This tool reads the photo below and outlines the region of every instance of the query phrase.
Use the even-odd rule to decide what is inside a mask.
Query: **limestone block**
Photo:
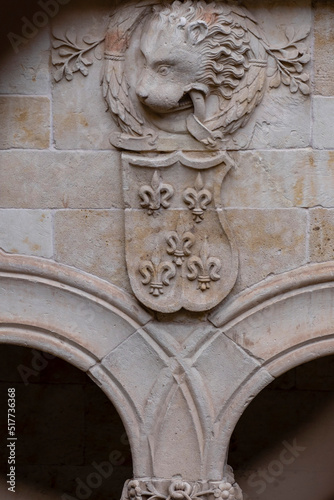
[[[328,209],[316,208],[310,211],[310,260],[314,262],[321,262],[333,260],[334,256],[334,210]]]
[[[313,137],[313,146],[318,149],[327,149],[334,148],[334,144],[333,125],[332,125],[334,109],[334,98],[330,97],[314,97],[314,106],[313,104],[314,112]]]
[[[52,217],[50,211],[40,210],[28,210],[0,209],[0,247],[7,252],[38,256],[49,258],[53,257],[52,235],[53,237],[52,222]]]
[[[7,96],[0,96],[0,119],[1,123],[0,136],[0,149],[21,148],[25,149],[29,148],[38,149],[44,149],[49,147],[50,137],[50,102],[47,97]]]
[[[136,407],[136,411],[141,415],[147,414],[144,424],[148,425],[150,416],[149,407],[158,397],[157,391],[151,391],[156,384],[159,376],[160,381],[166,380],[168,376],[164,376],[163,368],[166,368],[168,356],[161,356],[158,347],[143,332],[139,331],[129,337],[102,360],[102,365],[106,370],[111,372],[125,392],[129,395]],[[153,400],[149,399],[152,393]],[[168,379],[172,379],[171,374]],[[129,353],[135,354],[135,357]]]
[[[89,56],[94,63],[89,68],[89,76],[84,76],[80,73],[75,73],[74,80],[70,83],[65,79],[57,83],[53,79],[53,118],[55,147],[61,149],[113,149],[109,141],[111,121],[110,117],[106,112],[106,105],[103,99],[102,89],[100,83],[103,60],[96,59],[95,54]],[[112,8],[112,4],[105,5],[105,2],[98,2],[97,6],[83,9],[77,3],[69,7],[68,11],[62,16],[55,18],[51,31],[58,36],[63,36],[69,28],[73,28],[76,33],[78,43],[82,37],[89,36],[100,40],[104,37],[109,15]],[[103,55],[102,51],[99,57]]]
[[[235,236],[239,253],[239,277],[234,291],[240,290],[263,279],[271,273],[276,274],[298,267],[304,264],[306,260],[306,211],[294,209],[259,210],[255,209],[249,210],[227,209],[226,214],[232,232]]]
[[[107,208],[115,207],[120,209],[123,205],[121,190],[120,165],[119,153],[114,152],[70,152],[38,151],[30,152],[6,151],[0,153],[0,206],[4,208]]]
[[[309,97],[293,95],[286,88],[270,90],[264,98],[259,108],[255,111],[253,116],[246,126],[236,133],[233,139],[229,144],[229,149],[269,149],[274,148],[278,149],[291,148],[302,148],[310,146],[311,118],[311,106]]]
[[[116,210],[65,210],[56,212],[55,217],[55,259],[60,262],[71,265],[95,275],[101,277],[126,290],[131,291],[126,270],[124,252],[124,229],[123,212]]]
[[[287,300],[283,300],[271,303],[266,308],[261,308],[253,314],[240,321],[225,332],[226,335],[259,359],[267,360],[274,359],[280,354],[290,352],[290,357],[288,363],[281,358],[272,364],[269,372],[275,376],[283,372],[283,368],[293,367],[301,363],[315,358],[319,346],[313,345],[319,338],[328,336],[332,334],[333,293],[331,288],[323,288],[313,289],[309,287],[301,294],[295,293]],[[301,353],[303,346],[307,346],[304,355]],[[323,349],[326,355],[331,353]]]
[[[0,85],[0,93],[9,94],[40,95],[49,95],[50,89],[50,80],[49,61],[50,39],[48,29],[36,29],[36,36],[30,39],[23,37],[21,32],[10,32],[23,38],[21,40],[13,38],[14,45],[2,58],[1,62]],[[23,21],[20,27],[24,27]],[[10,46],[10,40],[7,41]]]
[[[198,370],[204,382],[205,387],[209,389],[215,417],[216,418],[231,396],[248,377],[258,365],[258,362],[233,342],[231,342],[221,331],[220,335],[211,336],[204,345],[204,349],[194,364],[194,368]],[[217,367],[212,371],[212,366]]]
[[[315,0],[314,3],[314,86],[315,93],[324,96],[330,96],[334,94],[334,61],[333,56],[334,34],[334,6],[332,0]]]
[[[102,95],[102,91],[98,83],[101,70],[101,61],[96,61],[92,68],[88,77],[77,75],[75,85],[69,85],[66,80],[54,85],[53,96],[53,117],[55,148],[60,149],[113,149],[109,141],[110,118],[106,113],[106,107],[103,101]]]
[[[236,134],[233,141],[235,146],[246,149],[281,148],[307,147],[310,143],[311,115],[310,98],[289,93],[288,87],[282,86],[280,88],[270,90],[265,96],[262,102],[251,118],[248,124]],[[269,0],[265,2],[261,0],[248,0],[244,3],[254,16],[270,41],[277,47],[282,46],[286,43],[286,29],[293,30],[300,33],[310,31],[312,22],[311,0]],[[306,72],[310,72],[310,65],[306,65]],[[306,44],[311,46],[311,41],[308,37]]]
[[[274,208],[313,207],[319,205],[330,207],[334,207],[334,155],[332,151],[315,151],[311,149],[295,150],[240,152],[235,154],[236,166],[229,172],[222,186],[222,203],[224,207],[243,208]]]

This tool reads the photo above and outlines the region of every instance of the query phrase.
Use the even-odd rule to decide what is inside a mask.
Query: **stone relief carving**
[[[197,153],[194,161],[194,154],[179,153],[150,156],[122,153],[123,169],[123,189],[125,204],[126,262],[132,288],[138,299],[144,304],[152,309],[167,313],[177,311],[183,308],[193,311],[204,311],[217,305],[228,294],[235,282],[238,269],[238,257],[232,235],[224,217],[224,213],[221,207],[220,191],[223,180],[233,164],[231,159],[224,151],[213,155]],[[139,176],[147,181],[141,186],[138,197],[137,180]],[[162,204],[163,196],[168,196],[167,204]],[[147,209],[155,216],[147,218]],[[189,188],[189,182],[195,184],[195,188]],[[142,201],[144,193],[146,198]],[[152,193],[156,193],[155,199]]]
[[[202,247],[199,256],[193,256],[189,259],[187,264],[189,272],[186,277],[191,281],[196,280],[198,281],[198,285],[197,289],[201,290],[203,292],[210,288],[210,281],[218,281],[221,277],[219,273],[222,266],[221,262],[218,258],[210,256],[209,252],[208,241],[208,237],[206,236]]]
[[[157,170],[155,171],[152,178],[151,184],[150,186],[146,185],[141,186],[139,190],[139,196],[143,201],[140,203],[141,207],[148,209],[148,215],[157,215],[157,211],[162,207],[166,209],[170,207],[170,200],[174,193],[174,189],[172,185],[162,183]]]
[[[170,280],[175,277],[176,273],[176,269],[174,264],[170,262],[166,261],[161,261],[160,255],[156,252],[151,258],[153,259],[142,262],[139,267],[139,273],[143,276],[142,283],[145,285],[150,285],[150,292],[154,297],[158,297],[164,293],[163,286],[170,286]]]
[[[194,235],[190,232],[186,232],[182,233],[182,228],[176,230],[178,231],[173,231],[168,234],[166,238],[167,248],[167,253],[174,256],[173,261],[177,266],[181,266],[185,259],[191,255],[191,249],[195,243],[195,239]]]
[[[153,500],[157,499],[166,500],[199,500],[208,499],[212,500],[216,499],[227,500],[242,500],[243,496],[239,486],[235,481],[231,467],[227,467],[225,477],[222,481],[211,481],[206,483],[200,482],[194,482],[192,483],[182,480],[182,478],[174,478],[169,482],[156,480],[148,481],[143,479],[128,480],[124,487],[122,496],[122,500]]]
[[[92,62],[87,56],[88,52],[96,49],[101,42],[105,42],[105,66],[102,80],[103,96],[120,132],[113,133],[110,140],[114,146],[129,150],[224,149],[230,136],[246,124],[269,87],[288,86],[291,93],[299,91],[306,96],[309,92],[309,76],[304,70],[304,65],[311,60],[304,42],[309,33],[308,29],[303,27],[296,31],[291,26],[286,29],[286,43],[276,47],[270,44],[254,17],[244,8],[233,2],[202,0],[173,1],[162,2],[155,0],[129,3],[117,8],[111,19],[106,35],[103,39],[94,40],[87,36],[79,44],[72,29],[63,36],[57,35],[53,43],[54,50],[53,63],[57,68],[55,75],[56,81],[73,78],[73,73],[80,71],[85,77]]]
[[[183,199],[185,203],[192,212],[195,223],[201,223],[204,219],[204,212],[212,201],[212,193],[208,190],[204,188],[204,186],[201,174],[199,173],[196,179],[194,188],[188,188],[184,191],[183,195]]]
[[[234,134],[246,124],[270,87],[287,86],[292,94],[298,92],[307,95],[309,77],[303,67],[311,59],[304,41],[308,34],[306,27],[297,32],[290,26],[285,31],[286,42],[277,47],[271,44],[251,13],[234,1],[189,0],[177,1],[142,0],[121,5],[113,13],[104,38],[95,39],[86,35],[80,43],[72,28],[63,35],[57,34],[53,42],[53,63],[56,67],[55,80],[72,79],[75,71],[87,76],[92,61],[88,57],[89,52],[96,51],[104,40],[104,69],[102,79],[103,96],[113,119],[114,127],[110,140],[112,145],[122,150],[137,152],[141,155],[122,153],[124,196],[127,209],[125,219],[127,268],[134,293],[144,305],[161,312],[174,312],[182,308],[194,311],[209,310],[223,300],[234,285],[238,270],[238,257],[233,238],[225,220],[220,190],[224,177],[235,161],[228,154]]]

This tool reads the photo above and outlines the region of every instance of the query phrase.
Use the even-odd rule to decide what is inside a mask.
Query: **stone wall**
[[[123,208],[119,153],[108,142],[111,118],[106,112],[99,83],[102,61],[95,60],[88,77],[76,74],[73,82],[62,81],[54,84],[50,62],[50,29],[65,29],[72,26],[81,34],[101,34],[106,27],[111,7],[110,2],[103,1],[79,3],[72,0],[65,5],[59,5],[59,12],[42,28],[36,28],[36,34],[30,39],[24,37],[25,19],[38,22],[37,12],[42,11],[37,2],[21,3],[3,28],[0,85],[0,114],[1,118],[0,151],[0,247],[7,252],[40,256],[73,266],[103,278],[131,292],[125,265],[123,246]],[[264,8],[254,0],[247,5],[275,39],[280,39],[282,29],[289,23],[297,29],[309,24],[312,30],[308,40],[312,53],[312,61],[308,66],[312,81],[312,95],[307,97],[290,94],[287,88],[271,89],[251,123],[241,132],[246,150],[238,153],[238,166],[229,173],[222,190],[222,198],[232,230],[236,236],[240,259],[240,270],[235,293],[267,277],[313,262],[332,260],[334,227],[331,221],[334,204],[332,112],[334,108],[333,87],[333,6],[331,2],[317,1],[311,6],[307,0],[268,2]],[[8,33],[19,35],[21,39],[8,38]]]
[[[116,135],[111,114],[107,112],[99,83],[105,62],[99,46],[84,71],[59,81],[50,48],[56,37],[68,37],[74,43],[89,35],[96,40],[105,35],[113,2],[68,0],[13,1],[5,13],[1,36],[0,109],[0,247],[2,308],[0,312],[1,342],[27,343],[58,353],[89,373],[115,402],[132,441],[135,477],[161,477],[163,492],[176,485],[171,480],[177,473],[189,481],[222,479],[230,436],[244,408],[261,389],[286,370],[315,357],[334,352],[332,328],[334,227],[331,216],[334,209],[334,143],[332,127],[334,61],[333,57],[334,7],[331,1],[289,0],[249,0],[245,2],[274,47],[292,38],[304,40],[312,59],[304,67],[311,80],[310,96],[285,83],[268,85],[262,103],[256,108],[246,126],[238,130],[226,147],[234,163],[222,185],[217,212],[225,215],[235,240],[239,263],[238,276],[229,298],[208,316],[202,312],[163,314],[144,310],[134,296],[126,267],[124,220],[130,197],[127,190],[129,178],[122,176],[121,154],[110,142]],[[135,229],[144,241],[146,227]],[[186,175],[175,178],[184,183]]]

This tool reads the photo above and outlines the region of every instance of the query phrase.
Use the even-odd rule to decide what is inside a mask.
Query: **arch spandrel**
[[[236,386],[234,393],[222,409],[217,419],[216,445],[212,447],[211,464],[212,470],[215,471],[215,464],[226,461],[230,437],[243,411],[257,394],[275,378],[295,367],[308,361],[334,353],[334,330],[333,313],[334,291],[334,264],[330,262],[318,264],[311,264],[284,274],[276,276],[262,282],[217,308],[209,317],[210,321],[223,330],[225,335],[259,361],[259,367],[241,384]]]
[[[142,451],[140,436],[143,431],[143,420],[140,411],[142,396],[140,392],[134,393],[132,399],[117,371],[110,366],[108,372],[101,368],[103,359],[150,320],[151,316],[140,307],[132,297],[114,286],[94,277],[60,264],[43,259],[17,255],[13,256],[0,251],[0,342],[32,347],[49,352],[67,361],[88,373],[109,397],[122,418],[130,440],[135,466],[139,462]]]

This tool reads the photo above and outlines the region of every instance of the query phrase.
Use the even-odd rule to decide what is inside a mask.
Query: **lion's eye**
[[[170,71],[171,67],[166,65],[162,65],[158,67],[157,71],[160,75],[164,76],[168,75],[168,74]]]

